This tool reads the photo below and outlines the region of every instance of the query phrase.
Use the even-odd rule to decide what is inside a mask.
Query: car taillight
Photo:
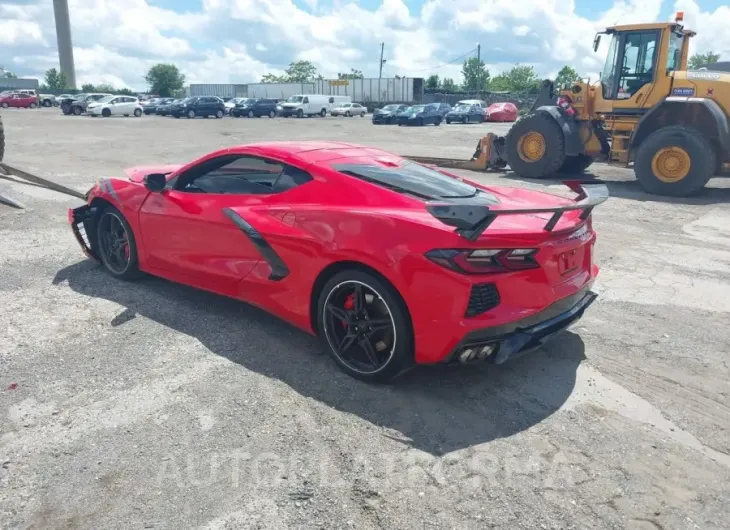
[[[538,249],[530,248],[522,249],[480,249],[476,250],[462,249],[436,249],[428,252],[424,255],[432,261],[454,271],[467,274],[486,274],[538,268],[540,264],[534,259]]]
[[[573,109],[571,105],[572,101],[568,96],[560,96],[557,101],[558,105],[564,110],[567,115],[573,117],[575,114],[575,109]]]

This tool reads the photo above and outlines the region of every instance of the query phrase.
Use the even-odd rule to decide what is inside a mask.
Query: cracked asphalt
[[[392,386],[369,386],[342,375],[312,338],[247,305],[153,278],[131,283],[116,282],[83,256],[66,223],[66,210],[80,201],[35,186],[0,178],[0,191],[24,203],[26,210],[0,209],[0,528],[401,529],[722,529],[730,517],[730,374],[727,357],[730,347],[730,186],[716,178],[698,198],[669,200],[644,194],[628,171],[596,164],[592,171],[608,184],[612,197],[595,211],[600,297],[580,322],[541,351],[501,367],[418,369]],[[508,125],[458,125],[412,129],[372,126],[368,119],[198,119],[65,117],[56,109],[2,111],[9,142],[5,161],[83,192],[100,176],[118,176],[125,167],[150,163],[177,163],[226,145],[272,139],[341,139],[381,147],[400,154],[469,157],[483,133],[506,131]],[[521,180],[511,174],[462,173],[484,183],[559,191],[558,183]]]

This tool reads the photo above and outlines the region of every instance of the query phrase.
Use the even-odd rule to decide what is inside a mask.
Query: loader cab
[[[613,27],[596,36],[593,49],[597,51],[603,35],[608,36],[610,40],[605,65],[601,74],[600,91],[603,100],[612,101],[614,109],[631,108],[637,111],[653,106],[669,93],[671,82],[670,74],[675,71],[686,69],[688,41],[694,33],[684,30],[680,23],[679,14],[677,22],[665,24],[641,24]]]

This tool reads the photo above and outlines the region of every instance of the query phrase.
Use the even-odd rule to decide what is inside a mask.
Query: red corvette
[[[336,142],[276,142],[239,146],[216,151],[183,166],[136,167],[127,171],[128,179],[102,179],[87,193],[87,204],[69,211],[69,221],[82,249],[118,279],[132,279],[144,272],[251,303],[322,339],[337,364],[350,375],[365,380],[387,380],[418,364],[482,361],[500,363],[517,354],[534,349],[580,317],[596,296],[590,290],[599,268],[593,263],[592,209],[609,197],[605,186],[568,183],[579,196],[574,200],[525,189],[486,187],[374,148]]]

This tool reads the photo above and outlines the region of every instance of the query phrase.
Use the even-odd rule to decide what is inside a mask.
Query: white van
[[[329,100],[330,104],[330,108],[334,108],[346,103],[352,103],[352,98],[349,96],[344,96],[336,95],[334,96],[330,96]]]
[[[486,102],[482,100],[470,99],[468,100],[462,100],[458,102],[455,106],[468,105],[466,106],[477,105],[484,109],[488,108],[488,106]]]
[[[325,117],[334,101],[334,96],[311,94],[304,94],[300,95],[294,95],[288,98],[285,102],[281,103],[281,115],[285,117],[292,116],[302,117],[307,116],[313,116],[317,115]]]

